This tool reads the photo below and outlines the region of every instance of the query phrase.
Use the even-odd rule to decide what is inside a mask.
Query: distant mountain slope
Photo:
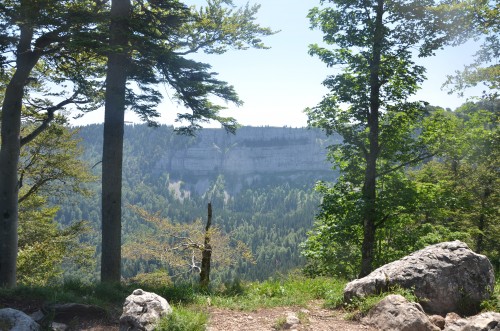
[[[171,127],[150,128],[145,125],[130,125],[125,128],[123,182],[123,232],[125,243],[139,233],[148,230],[148,226],[128,208],[129,204],[138,205],[153,213],[157,212],[173,221],[187,222],[206,217],[206,203],[211,200],[214,210],[214,223],[236,238],[245,242],[253,251],[256,261],[255,265],[239,262],[236,267],[225,270],[218,275],[219,279],[245,278],[250,279],[264,279],[278,272],[285,272],[304,264],[299,251],[299,244],[305,239],[306,233],[312,226],[319,202],[319,197],[312,189],[318,180],[335,181],[336,175],[326,157],[326,147],[337,141],[318,130],[310,130],[302,128],[244,127],[239,129],[235,135],[227,134],[223,129],[202,129],[194,137],[177,135]],[[73,202],[62,206],[58,221],[65,224],[81,219],[89,220],[95,229],[95,236],[87,239],[99,247],[100,216],[99,182],[90,186],[95,193],[92,198],[72,197]],[[95,175],[100,175],[100,162],[102,147],[102,125],[92,125],[79,128],[85,160],[94,166]],[[123,261],[123,275],[127,277],[159,267],[154,261]]]
[[[161,173],[168,172],[173,178],[192,178],[189,184],[193,184],[197,192],[201,193],[208,188],[207,178],[223,175],[239,179],[228,190],[235,192],[239,191],[244,181],[248,183],[267,175],[283,177],[283,180],[292,180],[298,177],[304,177],[310,180],[327,179],[332,179],[331,165],[326,159],[326,146],[331,145],[335,140],[326,137],[321,131],[314,130],[287,128],[255,127],[243,127],[234,135],[226,133],[223,129],[205,129],[199,132],[195,138],[185,137],[176,137],[174,141],[180,140],[179,144],[165,146],[165,152],[154,165],[154,173]],[[159,128],[168,132],[172,128]]]
[[[306,180],[314,182],[318,180],[334,180],[335,174],[331,168],[331,163],[326,160],[326,146],[339,142],[339,138],[325,136],[323,132],[317,129],[264,127],[241,127],[234,136],[221,129],[202,129],[194,137],[176,135],[171,126],[162,126],[158,128],[150,128],[145,125],[128,125],[125,130],[124,154],[125,174],[129,169],[127,165],[131,159],[141,158],[134,170],[148,177],[168,173],[173,180],[183,180],[184,184],[201,195],[208,187],[208,182],[220,175],[235,179],[235,183],[229,183],[228,190],[235,192],[239,191],[245,182],[250,183],[265,177],[279,178],[283,181],[299,181],[301,186]],[[102,125],[92,125],[80,128],[80,134],[84,141],[85,150],[92,149],[92,156],[99,155],[102,144]]]

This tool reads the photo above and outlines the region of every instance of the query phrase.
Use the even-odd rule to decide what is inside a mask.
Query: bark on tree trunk
[[[17,49],[16,71],[6,88],[2,106],[1,121],[0,171],[0,287],[14,287],[16,283],[16,270],[18,243],[18,184],[17,169],[20,153],[20,136],[22,101],[24,96],[24,88],[30,74],[40,55],[31,51],[31,43],[33,36],[33,29],[28,26],[22,26],[20,30],[20,39]]]
[[[128,20],[130,12],[130,0],[113,0],[111,8],[110,43],[110,51],[108,55],[106,86],[104,132],[103,141],[102,178],[102,243],[101,266],[101,282],[119,282],[121,274],[121,212],[122,178],[123,139],[124,125],[125,97],[128,59],[129,55],[127,50],[128,40]]]
[[[212,208],[211,203],[208,203],[208,212],[206,228],[205,229],[204,248],[202,252],[202,256],[200,276],[200,284],[201,288],[206,289],[208,288],[210,280],[211,256],[212,252],[212,248],[210,242],[210,236],[209,231],[211,226],[212,218]]]
[[[24,82],[21,82],[21,75],[17,71],[7,88],[2,109],[1,132],[0,167],[0,215],[1,219],[0,234],[0,286],[5,287],[14,287],[16,284],[16,269],[18,238],[17,230],[18,226],[18,188],[17,167],[19,159],[20,149],[21,102],[23,95]]]
[[[384,0],[378,0],[377,5],[372,57],[372,61],[370,65],[370,110],[367,117],[369,132],[369,149],[366,156],[366,166],[364,182],[362,194],[364,203],[364,211],[363,215],[364,219],[361,268],[359,278],[366,276],[372,271],[374,255],[377,213],[376,202],[376,182],[377,170],[376,165],[380,147],[379,144],[379,124],[380,90],[381,86],[380,77],[380,70],[382,46],[384,37],[383,32],[383,26]]]

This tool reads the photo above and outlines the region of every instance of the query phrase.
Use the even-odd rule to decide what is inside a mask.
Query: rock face
[[[120,318],[120,331],[149,331],[153,330],[160,317],[171,313],[172,309],[168,303],[167,300],[156,294],[137,289],[129,296],[126,299],[123,306],[123,312]]]
[[[10,308],[0,309],[0,330],[17,331],[37,331],[41,330],[40,326],[30,317],[23,312]]]
[[[421,299],[421,304],[425,311],[429,313],[444,315],[449,312],[456,312],[471,315],[477,312],[481,301],[489,298],[489,293],[493,291],[494,283],[494,275],[492,265],[486,257],[472,252],[465,243],[458,241],[452,241],[429,246],[410,255],[381,267],[377,269],[367,276],[349,283],[344,290],[344,299],[349,301],[356,297],[360,297],[384,291],[396,285],[409,289],[414,289],[415,295]]]
[[[209,179],[221,174],[229,176],[242,185],[266,179],[266,176],[283,177],[292,180],[304,177],[314,181],[319,180],[332,180],[337,177],[331,168],[331,164],[326,157],[327,151],[326,147],[341,140],[337,137],[327,137],[321,130],[310,130],[301,128],[244,127],[237,130],[236,135],[228,134],[222,129],[204,129],[199,132],[196,137],[176,137],[165,146],[158,146],[163,152],[155,162],[152,172],[157,174],[169,173],[172,179],[179,178],[193,191],[204,193],[209,184]]]
[[[446,325],[444,329],[446,331],[500,331],[500,313],[490,312],[486,312],[466,319],[456,318],[446,318]]]
[[[363,323],[368,324],[375,327],[379,330],[392,331],[439,331],[440,329],[436,326],[432,324],[420,305],[417,303],[408,302],[405,298],[399,295],[389,295],[372,308],[367,315],[362,320]]]
[[[274,173],[282,171],[331,171],[331,164],[326,161],[326,147],[332,143],[335,139],[326,137],[320,130],[312,130],[288,128],[252,127],[244,127],[237,130],[235,135],[227,134],[223,129],[205,129],[199,132],[194,140],[183,143],[187,145],[179,149],[165,150],[164,158],[159,162],[158,166],[167,168],[171,173],[180,172],[184,173],[188,172],[200,175],[223,172],[237,174],[266,173]]]

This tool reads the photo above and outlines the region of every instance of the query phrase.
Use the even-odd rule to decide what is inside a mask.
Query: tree
[[[110,51],[108,55],[106,81],[105,114],[103,144],[102,175],[102,243],[101,266],[101,282],[119,281],[121,274],[121,192],[122,172],[124,117],[125,99],[129,52],[128,44],[129,32],[128,22],[130,18],[130,0],[113,0],[111,7],[110,37],[109,44]]]
[[[200,286],[205,289],[207,289],[209,285],[210,279],[211,263],[212,247],[210,243],[211,239],[210,229],[212,224],[212,207],[211,203],[208,203],[207,208],[207,220],[205,228],[205,233],[203,245],[201,262],[200,269]]]
[[[219,228],[208,223],[204,226],[200,219],[188,224],[175,223],[161,217],[159,213],[153,214],[149,213],[143,209],[133,206],[132,209],[153,226],[152,230],[137,236],[124,246],[124,256],[133,259],[141,259],[149,262],[156,261],[160,266],[167,267],[172,277],[181,277],[194,273],[200,275],[200,286],[207,288],[209,280],[207,269],[203,270],[202,266],[206,266],[207,252],[210,254],[209,273],[211,268],[216,270],[236,265],[243,260],[254,264],[253,256],[249,248],[242,242],[234,239],[232,234],[226,234]],[[211,217],[211,207],[209,207],[208,221]]]
[[[60,207],[52,205],[55,201],[63,199],[69,192],[86,195],[90,194],[82,185],[95,179],[88,173],[88,165],[79,159],[83,150],[78,146],[79,141],[75,136],[78,132],[68,128],[64,117],[57,115],[51,123],[35,138],[22,146],[18,167],[19,181],[19,224],[18,231],[19,235],[17,269],[17,281],[26,285],[44,285],[59,280],[63,272],[62,264],[89,267],[94,254],[94,248],[79,241],[80,237],[89,231],[88,225],[83,220],[73,220],[72,224],[63,228],[56,222],[55,217]],[[38,117],[24,116],[24,122],[21,130],[23,137],[27,135],[39,126],[36,124]],[[53,202],[50,207],[48,200]]]
[[[500,182],[498,174],[500,156],[498,146],[500,142],[500,135],[498,127],[498,102],[483,102],[474,103],[469,102],[458,108],[455,112],[436,110],[436,116],[440,116],[447,122],[439,128],[450,131],[442,142],[440,157],[411,172],[411,176],[418,186],[419,191],[421,197],[415,214],[420,223],[444,226],[467,234],[466,240],[477,253],[488,255],[497,270],[499,268],[500,244],[497,234],[500,229],[500,221],[498,213]]]
[[[333,157],[335,163],[341,170],[345,180],[361,191],[357,206],[363,230],[362,239],[360,277],[367,275],[373,269],[376,233],[388,220],[379,198],[383,189],[379,183],[383,176],[429,157],[428,151],[413,139],[416,132],[410,125],[419,120],[425,110],[423,102],[411,102],[407,99],[416,92],[424,77],[425,69],[414,62],[411,50],[416,49],[419,57],[431,56],[435,50],[457,37],[452,27],[460,21],[469,21],[469,15],[454,17],[453,23],[442,11],[432,10],[436,1],[412,2],[378,0],[374,2],[363,0],[351,1],[331,0],[320,3],[333,3],[332,7],[311,9],[309,16],[313,27],[323,30],[325,43],[334,46],[332,50],[316,45],[310,46],[310,54],[317,56],[330,67],[341,66],[341,72],[328,77],[323,84],[331,90],[318,106],[307,110],[310,125],[322,128],[329,133],[338,132],[343,138],[343,145],[336,146]]]
[[[259,37],[272,34],[271,30],[261,27],[254,23],[259,6],[247,7],[233,11],[231,1],[209,0],[206,6],[197,11],[176,0],[159,2],[155,1],[147,1],[113,0],[111,9],[110,44],[108,62],[103,159],[102,220],[103,236],[102,240],[103,246],[101,269],[101,281],[118,282],[120,278],[121,225],[121,183],[124,113],[126,106],[134,110],[139,116],[150,124],[155,125],[154,118],[160,115],[155,108],[162,98],[155,85],[163,83],[172,88],[176,99],[192,113],[178,114],[178,120],[188,124],[179,131],[188,134],[201,127],[200,123],[214,120],[220,122],[228,131],[234,131],[236,122],[233,118],[220,117],[219,111],[225,108],[210,101],[212,96],[227,102],[241,103],[232,87],[226,83],[215,78],[216,74],[209,71],[209,65],[188,59],[187,55],[200,51],[217,54],[224,53],[228,48],[245,49],[249,47],[265,48]],[[134,82],[139,92],[126,86],[127,82]]]
[[[463,71],[456,71],[454,75],[449,75],[444,85],[449,88],[449,93],[457,93],[462,95],[465,89],[482,84],[487,88],[483,92],[482,98],[486,100],[494,100],[499,98],[498,91],[500,88],[500,64],[497,62],[500,57],[500,27],[497,22],[500,18],[500,3],[491,1],[484,1],[482,6],[473,6],[470,10],[475,16],[475,23],[470,29],[470,33],[481,36],[484,38],[479,50],[475,54],[473,63],[464,67]]]
[[[101,11],[103,5],[98,1],[51,1],[35,2],[22,0],[16,1],[7,0],[0,5],[0,53],[1,75],[8,80],[2,102],[1,118],[0,175],[0,243],[0,286],[13,287],[16,283],[16,266],[18,239],[17,233],[18,223],[18,191],[19,185],[17,173],[21,145],[32,140],[43,131],[53,119],[56,112],[71,104],[77,105],[83,110],[90,110],[98,106],[93,102],[100,85],[90,78],[95,76],[94,57],[87,51],[89,32],[95,28],[89,20]],[[25,136],[21,136],[21,126],[23,105],[35,112],[44,114],[37,128]],[[56,92],[49,93],[53,100],[44,99],[44,92],[54,90],[54,85],[62,88]],[[36,92],[30,99],[29,90]]]

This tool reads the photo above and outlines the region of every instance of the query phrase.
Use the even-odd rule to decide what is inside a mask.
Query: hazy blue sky
[[[319,5],[319,0],[256,0],[249,3],[260,3],[261,7],[258,17],[258,22],[280,32],[264,40],[271,49],[261,50],[231,51],[222,55],[201,56],[196,58],[212,65],[213,71],[220,73],[218,77],[234,86],[244,103],[240,108],[229,104],[223,115],[234,116],[241,125],[264,126],[284,126],[301,127],[306,125],[307,119],[303,112],[304,108],[316,105],[327,92],[321,83],[330,74],[334,74],[334,69],[328,68],[318,59],[307,54],[309,44],[321,41],[322,36],[319,31],[311,31],[306,16],[310,8]],[[471,62],[476,46],[473,42],[463,46],[439,51],[435,57],[419,60],[427,69],[427,79],[416,98],[438,106],[455,108],[465,101],[440,89],[447,75]],[[161,123],[173,124],[176,113],[185,111],[170,101],[166,92],[165,101],[159,106],[163,116]],[[76,123],[102,122],[102,111],[95,114],[87,114]],[[203,5],[205,0],[187,0],[187,4]],[[234,3],[238,6],[244,5],[247,0],[235,0]],[[133,115],[127,114],[127,120],[135,122]]]

